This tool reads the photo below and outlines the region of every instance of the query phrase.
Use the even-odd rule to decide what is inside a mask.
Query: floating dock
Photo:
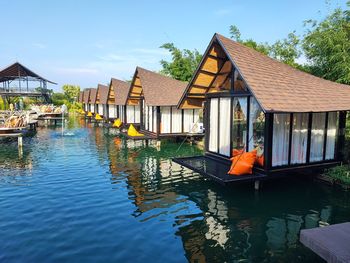
[[[333,263],[341,263],[350,262],[350,221],[345,223],[337,224],[324,227],[309,229],[301,230],[300,237],[300,242],[310,249],[315,253],[328,262]]]

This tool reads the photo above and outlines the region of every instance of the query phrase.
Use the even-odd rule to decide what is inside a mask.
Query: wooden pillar
[[[337,152],[337,160],[340,161],[346,161],[344,160],[346,156],[344,152],[345,146],[345,142],[346,124],[346,119],[347,113],[346,111],[343,111],[339,112],[339,122],[338,133]]]
[[[265,133],[264,150],[265,166],[265,170],[266,172],[270,170],[272,166],[272,157],[273,151],[272,153],[273,141],[273,113],[265,113],[265,130],[264,128]]]
[[[156,126],[157,132],[157,137],[159,137],[161,125],[161,115],[160,106],[157,106],[157,128]]]

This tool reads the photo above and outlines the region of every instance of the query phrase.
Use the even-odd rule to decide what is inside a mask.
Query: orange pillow
[[[253,151],[244,153],[237,155],[232,158],[231,157],[232,164],[228,174],[235,175],[252,174],[252,169],[257,157],[257,152],[258,151],[254,150]]]
[[[232,152],[232,156],[235,157],[235,156],[243,154],[245,152],[244,148],[240,150],[236,149],[233,149]]]

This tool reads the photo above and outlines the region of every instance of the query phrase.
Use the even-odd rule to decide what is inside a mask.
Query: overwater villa
[[[189,107],[185,109],[177,109],[177,106],[188,84],[142,68],[137,66],[130,88],[127,101],[127,105],[136,105],[141,107],[140,117],[141,123],[140,128],[140,132],[148,138],[158,138],[184,136],[191,134],[200,136],[204,133],[200,126],[199,119],[201,106]]]
[[[91,89],[85,89],[83,92],[83,99],[82,104],[83,102],[83,108],[85,112],[86,112],[90,111],[89,102],[90,93]]]
[[[98,87],[96,91],[95,110],[95,114],[98,114],[105,119],[108,114],[107,106],[107,102],[109,87],[106,86],[101,84],[98,84]]]
[[[80,91],[79,94],[77,101],[79,103],[83,103],[84,101],[83,97],[84,99],[84,91]],[[84,106],[83,109],[85,106],[84,104]]]
[[[324,168],[338,164],[342,161],[342,153],[344,142],[346,111],[350,109],[350,87],[322,79],[298,70],[268,57],[254,50],[215,33],[205,53],[203,58],[178,105],[179,109],[198,108],[205,104],[205,111],[204,122],[206,126],[205,149],[205,155],[174,160],[187,167],[222,183],[229,183],[239,181],[257,181],[292,172]]]
[[[107,119],[111,120],[120,119],[122,123],[124,123],[126,119],[126,102],[130,86],[130,84],[124,81],[119,80],[114,78],[112,78],[110,82],[108,94],[107,104],[108,106],[108,115]]]

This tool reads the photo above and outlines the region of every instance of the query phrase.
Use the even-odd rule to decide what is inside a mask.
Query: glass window
[[[272,166],[277,166],[286,165],[288,164],[289,144],[290,118],[290,114],[274,114],[273,131],[273,138],[272,161]]]
[[[251,97],[250,100],[249,130],[248,145],[248,151],[255,149],[257,150],[258,157],[261,157],[262,162],[258,163],[262,166],[264,158],[261,156],[265,155],[264,154],[264,137],[265,119],[265,115],[262,109],[254,97]]]
[[[328,115],[328,122],[327,137],[326,150],[326,154],[325,159],[327,160],[331,160],[335,158],[336,136],[337,137],[338,117],[338,113],[336,112],[330,112]]]
[[[220,120],[219,124],[220,124],[219,132],[220,136],[219,147],[219,153],[226,156],[230,156],[230,126],[231,98],[220,98],[219,105],[220,109],[220,113],[219,116]]]
[[[312,126],[311,135],[310,156],[310,162],[321,161],[323,160],[324,138],[325,122],[325,119],[326,113],[314,113],[312,116]]]
[[[297,164],[306,163],[307,146],[308,130],[308,117],[309,113],[296,113],[294,114],[293,115],[292,140],[291,151],[291,164]]]
[[[214,98],[210,100],[210,104],[209,121],[209,151],[213,152],[217,152],[218,150],[218,103],[218,99],[216,98]]]
[[[233,149],[246,149],[247,127],[247,99],[246,97],[242,98],[239,98],[235,97],[233,101],[233,124],[232,131]]]

